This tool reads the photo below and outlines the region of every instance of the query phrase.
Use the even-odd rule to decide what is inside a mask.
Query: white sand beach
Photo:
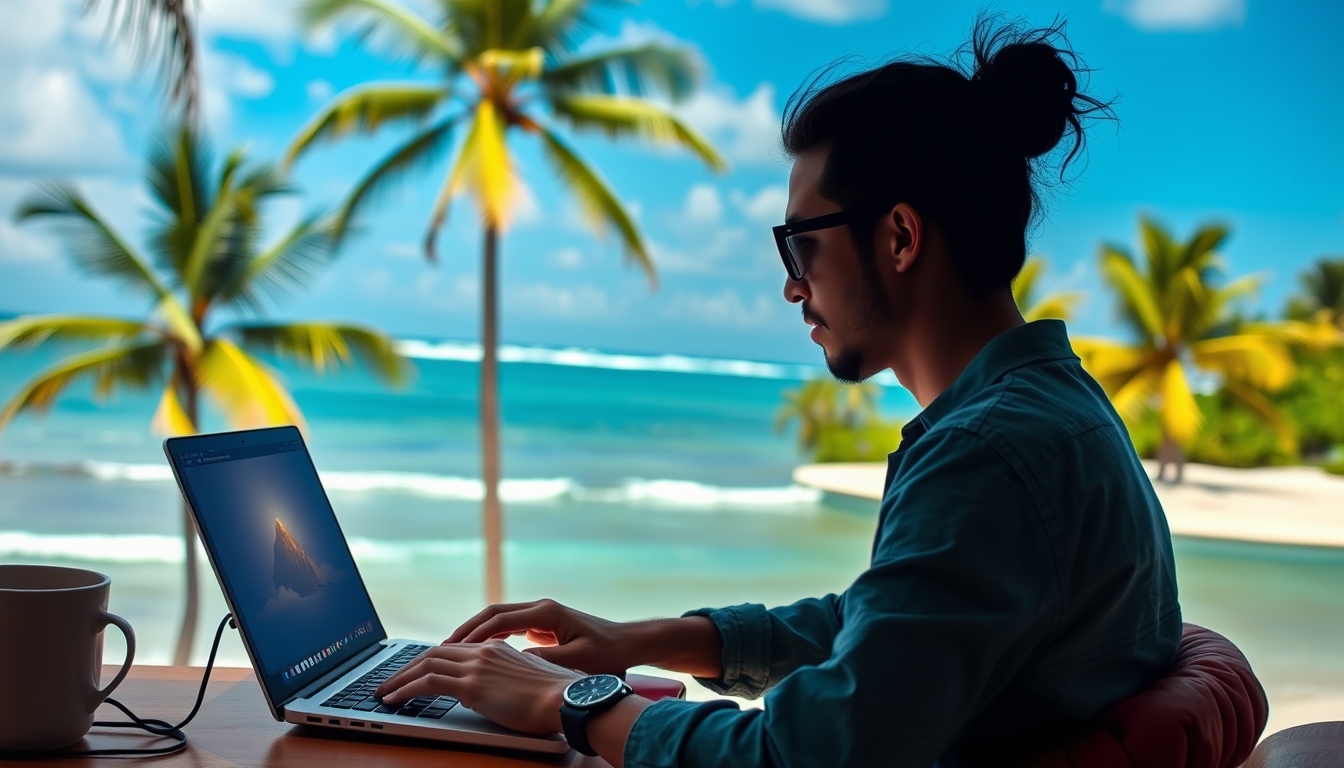
[[[1284,546],[1299,548],[1304,557],[1344,557],[1344,479],[1311,467],[1279,467],[1240,469],[1188,464],[1182,483],[1156,482],[1154,487],[1163,505],[1173,536],[1212,542],[1260,543],[1271,546],[1278,557]],[[1272,702],[1266,735],[1303,723],[1344,719],[1344,688],[1334,675],[1323,675],[1316,685],[1275,685],[1272,668],[1261,673]],[[794,471],[795,482],[838,496],[840,501],[880,500],[886,464],[824,464],[801,466]],[[1146,462],[1150,477],[1156,472],[1155,463]],[[1283,645],[1291,647],[1293,639],[1283,635]],[[1266,626],[1265,631],[1272,635],[1275,628]],[[1254,664],[1257,657],[1248,651]]]

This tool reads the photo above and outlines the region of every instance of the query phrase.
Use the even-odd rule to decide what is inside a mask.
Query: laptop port
[[[383,730],[384,726],[380,724],[376,723],[371,723],[371,728],[377,730]]]
[[[332,725],[337,725],[337,726],[341,725],[341,720],[332,718],[333,719],[328,719],[328,723]]]
[[[323,722],[323,718],[314,716],[307,716],[305,720],[309,723],[317,723],[319,724]]]
[[[358,721],[349,721],[348,724],[351,727],[358,727],[363,728],[365,725],[365,723]]]

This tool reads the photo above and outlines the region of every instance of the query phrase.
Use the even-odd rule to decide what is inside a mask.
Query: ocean
[[[698,607],[754,602],[776,605],[845,588],[866,565],[875,524],[875,506],[830,507],[817,491],[792,484],[791,470],[802,461],[792,433],[776,434],[773,421],[784,391],[820,371],[815,367],[757,362],[510,346],[501,349],[501,394],[504,425],[505,587],[510,602],[548,597],[615,620],[677,615]],[[310,448],[380,616],[391,635],[425,639],[442,638],[483,606],[476,412],[477,347],[465,342],[408,340],[401,344],[418,369],[408,386],[392,391],[357,370],[320,377],[273,360],[307,418]],[[21,415],[0,436],[0,561],[67,564],[102,571],[112,577],[111,609],[135,625],[141,663],[167,663],[180,616],[182,551],[178,494],[149,423],[157,395],[125,392],[100,403],[85,386],[73,390],[45,416]],[[1221,631],[1244,649],[1274,697],[1289,698],[1344,691],[1344,659],[1336,650],[1344,625],[1344,552],[1176,540],[1185,618]],[[49,350],[0,355],[0,397],[8,399],[26,377],[55,359]],[[206,599],[192,661],[203,663],[212,628],[227,609],[208,571]],[[887,378],[880,407],[889,419],[909,418],[918,410],[913,398]],[[235,633],[228,633],[220,654],[223,664],[248,663]],[[119,660],[124,646],[109,630],[106,657]],[[208,416],[206,430],[225,426]]]

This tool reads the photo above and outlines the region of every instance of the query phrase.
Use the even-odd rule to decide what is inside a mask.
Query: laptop
[[[570,749],[561,734],[531,735],[500,727],[447,696],[416,698],[395,707],[384,706],[371,696],[377,685],[436,643],[387,638],[299,431],[293,427],[275,428],[167,439],[163,447],[191,512],[271,712],[277,720],[306,725],[556,754]]]

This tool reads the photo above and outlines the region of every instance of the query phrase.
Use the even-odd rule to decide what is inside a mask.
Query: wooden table
[[[233,766],[309,766],[320,768],[339,766],[426,766],[462,768],[610,768],[600,758],[586,758],[572,751],[564,755],[542,755],[453,745],[392,737],[378,737],[332,729],[322,729],[277,722],[271,717],[251,668],[214,668],[202,708],[192,723],[185,728],[189,741],[186,749],[174,755],[133,761],[137,765],[187,766],[206,768]],[[196,667],[135,666],[113,696],[141,717],[157,717],[175,723],[185,716],[194,701],[203,670]],[[75,749],[162,746],[171,742],[97,727]],[[32,764],[44,766],[88,765],[95,758],[72,758],[68,760],[44,760]],[[97,713],[98,720],[122,720],[125,716],[106,704]],[[124,758],[101,758],[103,763],[131,764]],[[116,674],[116,667],[104,667],[103,681]]]

